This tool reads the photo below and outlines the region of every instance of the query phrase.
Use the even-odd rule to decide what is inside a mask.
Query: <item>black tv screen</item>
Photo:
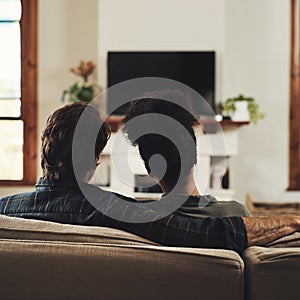
[[[195,90],[198,93],[206,100],[213,110],[215,109],[215,51],[195,51],[193,52],[108,52],[108,87],[112,86],[130,79],[145,77],[160,77],[174,80],[184,84]],[[204,115],[209,114],[208,110],[195,100],[193,100],[193,106],[194,112],[198,115]],[[113,114],[124,114],[127,108],[126,105],[119,108],[117,110],[111,109],[113,99],[108,100],[108,112],[113,111]]]

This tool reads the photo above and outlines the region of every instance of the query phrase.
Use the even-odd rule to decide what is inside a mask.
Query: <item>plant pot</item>
[[[231,117],[232,121],[238,122],[245,121],[250,121],[250,117],[248,109],[248,102],[246,101],[237,101],[236,100],[235,105],[236,110],[232,113]]]

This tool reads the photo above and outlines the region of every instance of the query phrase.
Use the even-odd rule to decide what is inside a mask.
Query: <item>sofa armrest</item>
[[[283,237],[272,242],[267,245],[267,247],[278,248],[298,247],[300,248],[300,232],[297,232],[290,235]]]
[[[300,268],[300,248],[277,248],[255,247],[249,247],[244,251],[243,256],[245,267],[245,299],[250,300],[273,300],[298,299],[300,294],[299,274]]]

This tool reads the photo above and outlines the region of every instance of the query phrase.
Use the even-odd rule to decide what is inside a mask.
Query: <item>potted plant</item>
[[[259,111],[259,105],[255,102],[254,98],[245,96],[241,94],[239,96],[232,98],[228,98],[225,102],[221,103],[221,107],[222,113],[223,115],[228,116],[233,120],[231,121],[250,121],[256,124],[258,120],[265,118],[265,114]]]
[[[73,102],[88,102],[92,101],[96,94],[101,92],[101,88],[97,84],[93,83],[92,84],[88,83],[90,75],[95,71],[96,65],[91,61],[80,61],[79,65],[75,68],[70,68],[70,72],[82,79],[80,83],[76,82],[67,89],[63,91],[61,98],[63,102],[67,98],[68,101]]]

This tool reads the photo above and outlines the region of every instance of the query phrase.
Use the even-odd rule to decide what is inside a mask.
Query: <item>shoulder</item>
[[[229,201],[221,201],[225,203],[222,205],[229,207],[233,209],[233,213],[234,212],[239,216],[244,216],[248,217],[250,215],[248,210],[246,206],[243,204],[237,201],[233,200]]]
[[[2,214],[6,212],[6,210],[9,210],[17,205],[19,205],[20,201],[31,199],[34,199],[36,192],[34,191],[29,191],[31,192],[27,192],[10,195],[3,197],[0,200],[0,213]]]
[[[0,202],[2,202],[18,199],[24,199],[34,197],[34,196],[36,193],[36,191],[31,191],[27,192],[21,193],[10,195],[5,196],[1,198],[0,197]]]
[[[247,217],[250,215],[248,210],[245,205],[235,200],[225,201],[218,200],[218,199],[211,195],[206,195],[210,200],[211,198],[211,207],[213,207],[213,209],[217,209],[218,212],[220,216],[225,216],[223,217],[230,216],[236,216]]]
[[[80,186],[83,187],[83,195],[87,197],[88,199],[90,195],[93,198],[97,197],[102,199],[113,200],[117,199],[124,200],[124,201],[137,203],[138,201],[130,197],[114,192],[106,190],[103,189],[97,186],[90,184],[84,183]]]
[[[230,200],[232,201],[225,201],[223,202],[228,202],[229,205],[232,205],[238,207],[242,209],[246,209],[246,206],[243,204],[235,200]]]

